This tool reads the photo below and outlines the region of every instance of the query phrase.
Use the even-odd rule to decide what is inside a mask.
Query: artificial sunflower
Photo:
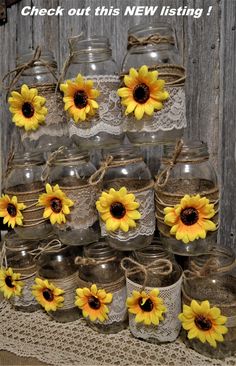
[[[87,318],[88,316],[91,321],[99,320],[101,323],[108,319],[109,308],[105,305],[112,302],[113,295],[111,293],[107,293],[104,289],[97,289],[96,284],[93,284],[90,289],[88,288],[80,288],[76,289],[76,298],[75,305],[79,307],[82,311],[83,316]]]
[[[65,109],[77,124],[78,120],[85,121],[87,114],[91,116],[95,114],[95,112],[99,107],[98,103],[95,100],[100,94],[99,90],[93,89],[93,81],[84,79],[79,73],[74,81],[68,80],[63,84],[60,85],[60,89],[64,94],[63,100],[65,104],[64,110]]]
[[[35,298],[40,305],[48,312],[51,311],[55,311],[59,308],[63,307],[64,297],[63,298],[64,291],[56,287],[51,283],[47,280],[43,280],[39,278],[35,278],[35,285],[32,286],[32,293]]]
[[[127,107],[125,113],[126,115],[133,112],[137,120],[143,119],[144,112],[145,113],[150,116],[152,116],[155,110],[160,110],[164,107],[162,102],[169,98],[169,93],[164,89],[165,81],[161,79],[158,79],[158,71],[149,71],[147,65],[142,65],[138,71],[132,67],[129,71],[129,75],[124,75],[124,81],[125,87],[118,89],[117,93],[122,99],[122,104]]]
[[[135,322],[139,323],[143,323],[146,325],[152,325],[150,324],[158,325],[161,320],[164,320],[163,315],[167,310],[163,303],[163,299],[157,296],[160,294],[158,289],[152,289],[148,295],[145,291],[140,292],[135,290],[132,292],[132,296],[127,298],[126,304],[128,308],[128,310],[131,314],[135,314]]]
[[[33,130],[33,131],[38,129],[40,123],[45,123],[45,118],[47,114],[47,108],[44,106],[47,100],[43,97],[38,95],[38,91],[35,87],[30,89],[25,83],[21,88],[21,92],[12,91],[11,95],[8,99],[9,107],[10,112],[14,115],[12,121],[19,127],[23,127],[27,131]]]
[[[21,274],[12,272],[14,271],[10,267],[6,269],[0,269],[0,290],[3,294],[5,298],[9,299],[13,296],[19,296],[21,295],[24,284],[22,281],[20,281]]]
[[[217,345],[216,341],[223,342],[224,340],[223,335],[227,333],[228,329],[224,324],[226,323],[228,317],[221,315],[220,309],[216,307],[210,307],[210,304],[208,300],[203,301],[199,304],[196,300],[192,300],[190,306],[183,305],[183,313],[179,314],[178,318],[182,322],[182,326],[188,333],[188,338],[191,339],[195,338],[199,339],[203,343],[207,342],[216,349]]]
[[[70,214],[70,207],[74,205],[74,202],[68,198],[64,192],[60,189],[58,184],[52,187],[48,182],[46,185],[46,193],[40,194],[38,201],[38,206],[43,206],[45,207],[43,215],[45,219],[49,218],[52,225],[57,224],[61,224],[66,222],[66,215]]]
[[[167,225],[171,227],[170,234],[175,235],[177,240],[182,240],[186,244],[190,242],[200,238],[205,239],[207,232],[216,230],[216,225],[213,221],[209,220],[215,215],[214,204],[210,204],[208,199],[206,197],[202,197],[198,194],[199,195],[192,196],[186,195],[181,199],[180,203],[172,208],[167,206],[164,210],[165,215],[164,220]]]
[[[110,189],[108,193],[103,191],[99,199],[96,203],[96,207],[100,214],[102,220],[106,223],[106,227],[107,231],[114,231],[120,229],[125,232],[128,232],[128,230],[136,227],[136,223],[135,220],[139,220],[141,217],[141,215],[137,209],[139,207],[139,203],[135,201],[135,194],[128,194],[126,187],[122,187],[118,192],[113,188]]]
[[[23,224],[23,216],[21,212],[21,211],[25,209],[27,207],[22,203],[18,203],[16,195],[11,198],[7,195],[3,194],[1,198],[0,199],[0,217],[3,217],[3,223],[6,224],[8,223],[8,227],[12,226],[10,227],[14,228],[16,224],[17,225],[22,226]]]

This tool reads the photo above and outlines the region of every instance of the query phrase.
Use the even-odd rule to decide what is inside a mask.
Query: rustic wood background
[[[113,47],[113,57],[120,64],[125,52],[128,28],[136,24],[153,21],[168,21],[176,28],[179,46],[188,75],[186,90],[187,96],[187,112],[188,124],[187,135],[192,138],[204,140],[208,143],[212,159],[218,170],[221,187],[221,222],[219,236],[219,243],[236,248],[236,237],[235,233],[236,223],[236,192],[235,185],[236,169],[235,165],[236,153],[235,139],[236,95],[236,0],[228,0],[119,0],[24,0],[8,9],[8,23],[0,28],[0,77],[15,66],[15,58],[21,50],[39,45],[45,46],[54,52],[60,68],[68,51],[67,36],[76,35],[82,31],[86,34],[103,34],[109,36]],[[175,7],[185,6],[204,9],[202,17],[198,18],[178,16],[171,17],[147,16],[140,17],[134,16],[108,16],[70,17],[65,15],[61,17],[35,16],[21,16],[21,9],[27,5],[48,8],[60,6],[66,9],[75,8],[83,8],[89,6],[93,9],[98,6],[113,6],[121,9],[121,15],[127,5],[168,5]],[[12,124],[5,109],[1,98],[0,112],[1,128],[1,146],[2,160],[5,160],[12,133]],[[211,15],[207,16],[208,6],[212,6]]]

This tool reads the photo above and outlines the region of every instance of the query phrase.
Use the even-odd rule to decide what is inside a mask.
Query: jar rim
[[[111,51],[111,47],[109,38],[104,36],[91,35],[91,36],[87,38],[83,37],[74,37],[70,39],[71,41],[72,50],[77,54],[83,53],[86,52],[93,52],[95,49],[100,51],[101,52],[103,51],[101,50],[107,51]]]
[[[35,163],[36,165],[40,164],[40,165],[45,163],[45,158],[43,152],[39,152],[38,151],[34,152],[16,152],[13,157],[11,164],[13,167],[23,161],[25,164],[26,166],[27,164],[28,163]]]
[[[152,22],[148,24],[147,23],[143,23],[133,26],[128,29],[128,35],[135,34],[133,33],[138,33],[143,31],[154,30],[152,31],[159,30],[168,30],[169,32],[173,32],[173,28],[169,22]]]
[[[56,157],[52,165],[62,165],[66,162],[72,162],[87,161],[89,160],[89,152],[86,150],[78,150],[78,148],[74,147],[64,147],[63,151],[59,152]]]
[[[110,149],[104,149],[102,150],[102,154],[103,158],[106,158],[107,156],[111,156],[115,159],[113,160],[123,160],[135,158],[139,157],[143,157],[142,156],[141,150],[136,147],[128,145],[125,145],[117,147]]]
[[[112,258],[110,257],[116,257],[118,254],[118,252],[114,249],[109,246],[108,245],[103,239],[100,239],[98,242],[90,244],[90,245],[84,247],[83,253],[84,251],[84,256],[88,258],[92,258],[96,260]]]
[[[29,61],[33,56],[36,50],[32,48],[31,49],[23,50],[16,59],[16,63],[18,67],[19,66]],[[57,63],[54,57],[54,52],[46,48],[42,47],[41,49],[41,53],[40,58],[41,58],[45,61],[49,62],[50,66],[53,67],[57,68]],[[35,65],[33,66],[39,66],[43,67],[44,66],[40,63],[40,59],[37,61],[35,61]],[[36,64],[39,63],[38,65]]]
[[[200,140],[184,140],[183,143],[180,154],[179,153],[179,158],[181,158],[202,157],[209,158],[208,146],[207,143]],[[165,147],[164,145],[163,156],[163,160],[166,158],[172,158],[175,150],[175,145],[166,145]],[[177,161],[178,163],[178,159],[177,157]]]

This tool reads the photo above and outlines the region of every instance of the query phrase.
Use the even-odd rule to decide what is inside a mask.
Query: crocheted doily
[[[50,319],[48,315],[40,311],[30,314],[13,310],[10,305],[5,300],[0,303],[0,349],[14,352],[17,356],[34,357],[48,364],[64,366],[74,365],[81,366],[116,366],[152,365],[159,366],[201,366],[205,365],[220,366],[229,366],[236,365],[236,358],[231,357],[223,361],[209,359],[199,354],[192,350],[186,348],[182,341],[178,339],[175,343],[156,345],[136,339],[130,334],[129,330],[124,330],[117,334],[107,335],[99,334],[88,327],[83,319],[80,319],[75,322],[62,324]]]

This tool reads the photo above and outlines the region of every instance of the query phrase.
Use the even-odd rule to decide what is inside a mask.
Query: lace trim
[[[15,296],[11,298],[10,298],[9,302],[14,306],[28,308],[26,307],[34,306],[38,305],[38,302],[37,302],[32,294],[32,290],[31,288],[34,283],[34,278],[36,277],[31,277],[31,278],[24,280],[24,287],[23,287],[21,296]]]

